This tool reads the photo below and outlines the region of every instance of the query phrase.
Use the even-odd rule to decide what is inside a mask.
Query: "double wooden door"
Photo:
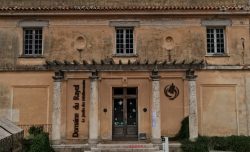
[[[135,87],[130,87],[126,88],[116,87],[118,88],[113,88],[113,131],[112,129],[114,139],[119,139],[134,138],[136,139],[138,135],[138,127],[137,98],[137,88]]]

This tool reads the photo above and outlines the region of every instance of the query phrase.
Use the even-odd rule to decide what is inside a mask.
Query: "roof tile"
[[[76,5],[72,6],[68,5],[59,5],[57,6],[33,6],[4,6],[0,7],[0,11],[2,12],[9,11],[18,11],[16,12],[23,11],[126,11],[130,10],[141,11],[152,11],[156,10],[160,11],[173,10],[243,10],[244,8],[248,8],[248,6],[244,5],[159,5],[139,5],[131,6],[127,5],[115,6],[116,5],[110,6],[106,5],[102,6],[94,5],[86,6],[88,5]]]

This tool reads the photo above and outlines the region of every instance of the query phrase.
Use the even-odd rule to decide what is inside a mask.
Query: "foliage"
[[[193,142],[187,139],[182,141],[181,140],[182,145],[181,149],[182,147],[183,152],[209,152],[209,150],[231,151],[238,152],[246,152],[250,151],[250,137],[244,136],[237,136],[219,137],[209,137],[201,136],[194,142]]]
[[[30,127],[28,131],[30,135],[34,135],[35,136],[42,133],[43,131],[43,127],[41,126],[35,127],[37,126],[34,126]]]
[[[200,137],[194,142],[193,142],[187,139],[181,141],[181,145],[182,143],[181,147],[183,151],[184,152],[209,152],[209,148],[210,150],[209,145],[210,145],[208,139],[209,138],[204,137]]]
[[[189,140],[189,119],[190,118],[186,117],[182,120],[181,125],[181,127],[179,131],[176,135],[175,137],[169,139],[172,140],[177,140],[181,141],[182,145],[181,147],[183,151],[184,152],[209,152],[209,150],[227,151],[242,152],[250,152],[250,137],[244,136],[238,136],[218,137],[213,137],[199,136],[194,142]]]
[[[49,140],[48,134],[44,132],[43,131],[42,127],[34,127],[34,126],[29,129],[29,134],[28,138],[23,140],[23,152],[54,152],[54,151],[50,145]]]
[[[182,121],[181,123],[181,127],[178,133],[177,133],[175,137],[170,138],[170,140],[173,140],[171,141],[175,140],[179,140],[188,139],[189,137],[189,117],[185,117]]]

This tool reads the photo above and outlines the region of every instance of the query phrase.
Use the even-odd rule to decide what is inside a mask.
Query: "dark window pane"
[[[117,95],[123,95],[123,88],[114,88],[113,91],[114,93],[112,94]]]
[[[137,112],[136,99],[128,99],[127,102],[127,124],[130,125],[136,125],[137,123],[136,124]]]
[[[136,95],[137,93],[137,88],[127,88],[127,94],[130,95]]]
[[[114,125],[116,126],[120,126],[124,125],[123,117],[124,119],[123,112],[123,100],[122,98],[120,99],[114,99],[114,119],[113,117]]]

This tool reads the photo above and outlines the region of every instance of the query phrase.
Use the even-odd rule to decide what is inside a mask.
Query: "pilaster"
[[[189,96],[189,128],[190,140],[195,140],[198,136],[198,112],[197,103],[196,86],[196,80],[197,76],[195,74],[194,70],[190,69],[186,71],[186,78],[188,82]]]
[[[61,139],[61,102],[62,86],[62,82],[64,78],[64,72],[60,71],[56,71],[55,74],[55,76],[53,76],[54,81],[53,90],[53,95],[52,112],[52,141],[55,143],[59,143]]]
[[[90,85],[90,100],[89,117],[89,143],[92,144],[96,144],[98,143],[99,133],[99,123],[98,112],[99,100],[98,95],[99,97],[98,86],[98,72],[95,70],[96,71],[92,71],[92,75],[90,77],[91,80]]]
[[[152,81],[152,101],[151,118],[152,122],[151,126],[152,132],[152,140],[151,138],[152,143],[161,143],[161,119],[160,102],[160,76],[159,76],[157,68],[153,69],[151,77]]]

